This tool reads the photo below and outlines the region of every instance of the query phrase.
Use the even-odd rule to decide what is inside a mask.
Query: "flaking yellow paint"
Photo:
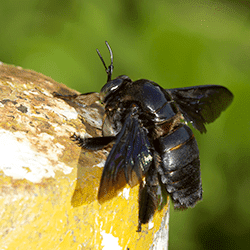
[[[2,212],[0,231],[1,232],[0,249],[6,249],[10,250],[17,249],[97,249],[103,249],[103,240],[101,232],[104,232],[118,238],[118,242],[122,249],[130,248],[128,249],[148,249],[152,244],[155,234],[159,229],[162,217],[166,211],[156,212],[153,221],[154,227],[148,231],[148,225],[143,225],[141,233],[136,232],[138,220],[138,185],[130,190],[130,194],[128,199],[124,198],[123,195],[117,196],[101,205],[96,200],[86,205],[73,207],[71,203],[71,198],[74,192],[74,187],[69,183],[74,180],[74,173],[67,179],[61,178],[57,180],[57,184],[53,187],[43,190],[34,184],[34,192],[31,194],[22,193],[23,189],[18,190],[18,188],[14,191],[20,197],[14,201],[14,193],[4,196],[10,201],[6,203],[1,195],[0,204]],[[92,191],[96,194],[96,190]]]
[[[67,87],[57,83],[51,79],[36,72],[2,64],[0,68],[0,78],[3,90],[0,94],[0,100],[7,99],[11,101],[0,107],[0,114],[3,114],[0,123],[0,127],[15,136],[16,130],[25,135],[24,139],[30,143],[29,153],[20,143],[20,156],[25,156],[26,161],[34,163],[24,167],[24,175],[18,179],[16,176],[8,175],[0,169],[0,250],[34,250],[95,249],[109,249],[104,238],[108,235],[123,250],[148,249],[152,246],[155,234],[159,230],[162,218],[167,211],[167,207],[155,214],[152,222],[153,227],[149,230],[147,225],[142,225],[142,232],[136,232],[138,224],[138,185],[131,189],[127,186],[126,194],[122,193],[101,204],[96,200],[102,169],[100,165],[106,160],[105,156],[101,151],[95,152],[80,152],[80,148],[70,140],[71,131],[68,127],[85,130],[80,120],[65,120],[63,115],[59,115],[51,110],[46,110],[46,104],[50,107],[57,106],[60,102],[60,109],[67,109],[67,104],[54,100],[51,92],[59,90],[66,90]],[[39,158],[35,157],[41,153],[48,158],[44,171],[51,171],[52,175],[38,175],[36,180],[27,178],[26,172],[34,171],[33,166]],[[17,110],[12,100],[17,100],[29,108],[29,113],[23,113]],[[15,155],[9,154],[4,170],[11,167],[11,173],[15,173],[15,164],[8,164],[9,159],[15,159]],[[54,136],[44,143],[44,137],[38,137],[46,134]],[[56,124],[60,125],[61,132],[59,134],[51,124]],[[58,167],[61,163],[70,168],[70,171],[62,171],[66,169]],[[14,162],[21,169],[20,162]],[[69,93],[77,93],[68,89]],[[5,79],[11,79],[9,84]],[[60,151],[53,151],[51,145],[56,150]],[[12,114],[7,117],[6,113]],[[36,90],[36,95],[32,94]],[[22,143],[22,139],[17,141]],[[63,145],[59,149],[58,145]]]

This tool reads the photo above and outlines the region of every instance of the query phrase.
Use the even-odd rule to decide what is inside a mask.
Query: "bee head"
[[[100,93],[100,97],[101,101],[105,103],[110,96],[116,92],[123,86],[126,84],[124,83],[132,82],[132,81],[128,76],[124,75],[122,75],[118,77],[113,80],[111,80],[112,75],[114,67],[113,64],[113,54],[110,46],[106,40],[106,45],[108,48],[110,54],[111,62],[110,66],[108,68],[106,65],[98,49],[97,48],[97,52],[105,68],[108,78],[107,77],[107,82],[102,88]]]

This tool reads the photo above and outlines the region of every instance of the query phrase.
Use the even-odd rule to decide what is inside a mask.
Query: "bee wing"
[[[222,86],[216,85],[205,85],[201,86],[198,86],[182,88],[169,89],[165,90],[170,93],[175,101],[184,117],[187,121],[192,123],[193,127],[199,130],[202,133],[207,131],[204,124],[212,122],[220,116],[221,112],[225,110],[231,103],[233,99],[233,94],[226,88]]]
[[[135,113],[135,109],[129,113],[126,118],[122,128],[118,135],[115,143],[106,161],[103,171],[100,184],[98,195],[98,200],[108,199],[113,197],[117,192],[121,188],[127,183],[132,187],[141,181],[143,177],[148,170],[153,158],[151,150],[151,146],[147,134],[147,130],[142,126],[140,121],[138,118],[138,108]]]

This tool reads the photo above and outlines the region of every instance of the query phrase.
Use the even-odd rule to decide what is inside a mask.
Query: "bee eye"
[[[103,86],[100,92],[100,99],[105,103],[109,97],[113,96],[111,95],[116,95],[117,91],[119,91],[122,85],[123,86],[127,84],[125,83],[132,82],[130,78],[126,76],[122,75],[122,76],[115,78],[115,79],[108,82]]]

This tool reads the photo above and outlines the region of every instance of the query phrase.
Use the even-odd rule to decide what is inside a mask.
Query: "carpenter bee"
[[[90,150],[99,150],[112,143],[114,144],[108,156],[103,170],[98,193],[98,200],[103,201],[111,198],[123,187],[128,184],[132,187],[139,184],[139,220],[138,231],[142,230],[140,225],[147,223],[154,214],[159,202],[157,190],[165,191],[171,197],[175,209],[184,209],[195,206],[196,202],[202,199],[202,187],[200,169],[199,150],[193,132],[185,123],[190,122],[194,128],[202,133],[206,132],[205,124],[213,122],[231,103],[234,95],[225,87],[216,85],[209,85],[169,89],[164,89],[153,81],[142,79],[133,82],[128,76],[122,75],[112,80],[113,66],[113,53],[108,43],[106,42],[111,58],[111,65],[107,67],[98,49],[97,52],[106,70],[107,76],[107,82],[100,91],[100,100],[105,106],[105,117],[102,128],[103,137],[83,138],[75,134],[71,137],[80,147]]]

